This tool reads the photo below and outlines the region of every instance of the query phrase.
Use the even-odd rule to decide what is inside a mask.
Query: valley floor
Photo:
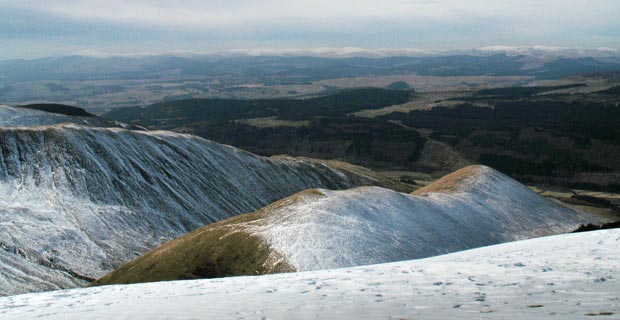
[[[7,319],[325,319],[529,319],[553,318],[562,319],[595,318],[620,315],[620,256],[616,253],[620,245],[620,229],[561,235],[503,244],[426,259],[334,270],[263,276],[112,286],[12,296],[0,299],[0,318]]]

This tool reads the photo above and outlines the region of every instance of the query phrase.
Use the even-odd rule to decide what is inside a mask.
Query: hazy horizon
[[[162,53],[174,51],[208,53],[242,49],[280,50],[287,49],[306,50],[320,48],[365,48],[371,50],[413,48],[421,50],[468,50],[491,46],[543,46],[583,49],[610,48],[620,50],[620,2],[608,0],[589,2],[575,0],[563,1],[500,1],[492,2],[477,0],[467,2],[452,0],[334,1],[325,0],[288,2],[281,0],[258,1],[247,0],[231,3],[223,1],[187,1],[139,0],[128,3],[120,0],[50,1],[19,1],[7,0],[0,3],[0,59],[33,58],[81,53],[127,54],[136,53]]]
[[[79,56],[97,58],[104,58],[119,57],[136,58],[152,56],[177,56],[181,57],[202,56],[253,56],[312,57],[337,58],[359,57],[378,58],[400,56],[413,57],[446,56],[462,54],[481,55],[488,55],[505,53],[509,55],[518,54],[550,55],[561,57],[590,57],[594,56],[607,57],[620,57],[620,49],[607,47],[590,48],[554,47],[542,45],[524,46],[509,46],[497,45],[477,48],[449,49],[442,50],[411,48],[372,48],[350,47],[332,47],[284,48],[233,48],[225,50],[200,51],[179,49],[156,51],[105,51],[93,49],[85,49],[73,51],[61,52],[54,54],[28,55],[9,57],[0,57],[0,61],[19,60],[32,60],[71,56]]]

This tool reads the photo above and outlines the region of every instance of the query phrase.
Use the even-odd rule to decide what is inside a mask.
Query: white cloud
[[[244,26],[267,23],[274,24],[320,22],[336,24],[340,21],[357,20],[391,20],[408,21],[412,24],[423,22],[437,22],[454,23],[489,18],[509,21],[541,23],[547,26],[587,25],[610,23],[616,21],[620,11],[620,1],[614,0],[585,1],[581,0],[526,0],[516,1],[498,0],[494,1],[480,0],[344,0],[314,0],[310,1],[272,0],[206,1],[182,0],[81,0],[77,1],[63,0],[33,0],[29,1],[7,1],[4,5],[41,10],[72,19],[87,20],[97,20],[128,24],[145,24],[187,27],[225,27]]]

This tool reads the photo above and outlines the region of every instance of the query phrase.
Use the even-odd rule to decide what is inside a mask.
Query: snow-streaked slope
[[[590,220],[587,215],[556,204],[536,194],[518,182],[488,167],[475,166],[463,169],[455,174],[462,176],[449,191],[431,192],[420,195],[408,195],[377,187],[365,187],[341,191],[320,190],[316,193],[307,193],[286,204],[274,208],[262,224],[258,224],[249,230],[265,239],[272,249],[285,257],[292,266],[301,271],[346,267],[421,258],[504,242],[567,232]]]
[[[0,315],[5,319],[219,319],[535,319],[551,319],[616,318],[620,312],[620,257],[617,253],[620,243],[620,229],[569,234],[509,243],[420,260],[342,269],[262,276],[111,286],[14,296],[0,299]]]
[[[376,187],[364,187],[341,191],[332,191],[317,189],[305,191],[279,201],[250,214],[228,219],[217,224],[206,226],[165,244],[147,254],[135,259],[97,281],[96,285],[133,283],[194,278],[210,278],[234,275],[266,274],[293,271],[304,271],[348,267],[422,258],[509,241],[573,231],[582,224],[600,222],[597,218],[556,204],[530,191],[527,187],[488,167],[470,166],[449,175],[411,195]]]
[[[121,126],[121,124],[95,117],[80,117],[58,114],[32,109],[11,107],[3,105],[0,105],[0,127],[25,126],[37,126],[50,125],[64,123],[74,123],[86,126],[101,126],[105,127],[114,126]]]
[[[208,223],[255,210],[276,200],[308,188],[346,188],[366,178],[352,176],[318,163],[288,159],[269,159],[192,136],[165,132],[133,131],[114,128],[92,128],[69,124],[51,126],[0,128],[0,252],[0,295],[39,290],[72,287],[78,282],[85,285],[87,279],[99,277],[125,262],[164,242]]]

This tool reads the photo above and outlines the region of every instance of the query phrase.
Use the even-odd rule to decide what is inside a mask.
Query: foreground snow
[[[6,319],[255,319],[536,319],[546,318],[571,319],[620,313],[620,257],[617,253],[620,243],[620,229],[562,235],[503,244],[426,259],[344,269],[264,276],[169,282],[81,289],[14,296],[0,299],[0,316]]]

